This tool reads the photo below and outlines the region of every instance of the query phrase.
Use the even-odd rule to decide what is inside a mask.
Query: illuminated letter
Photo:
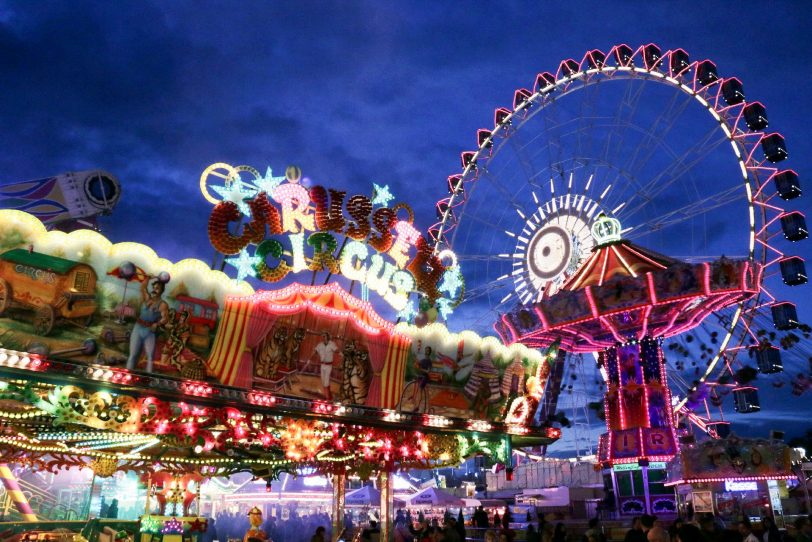
[[[391,248],[393,241],[391,230],[397,221],[396,214],[394,210],[384,207],[376,210],[373,215],[372,221],[376,231],[380,233],[380,236],[371,235],[367,243],[379,252],[386,252]]]
[[[384,295],[384,299],[393,307],[400,312],[407,304],[410,293],[414,290],[415,282],[413,278],[408,272],[402,271],[396,271],[392,276],[391,281],[395,291],[393,293],[389,288]]]
[[[277,239],[268,239],[259,244],[254,255],[262,260],[257,267],[257,276],[262,280],[268,282],[276,282],[283,279],[289,272],[290,268],[285,261],[281,259],[283,252],[283,246]],[[269,267],[266,262],[266,256],[269,254],[275,258],[279,258],[279,262],[277,266],[273,268]]]
[[[310,196],[316,207],[315,214],[315,222],[318,230],[323,231],[333,231],[338,232],[342,231],[345,225],[345,221],[342,209],[344,198],[347,192],[329,189],[329,200],[327,190],[323,187],[319,186],[315,186],[310,189]]]
[[[283,233],[281,219],[278,210],[271,204],[266,193],[262,192],[255,198],[247,203],[251,210],[252,220],[247,227],[256,233],[257,240],[252,242],[258,243],[265,237],[264,226],[267,224],[272,235]]]
[[[389,282],[391,277],[396,270],[395,266],[388,262],[385,262],[381,255],[376,254],[371,257],[371,261],[369,269],[366,274],[366,279],[368,288],[375,291],[382,296],[386,295],[390,290]]]
[[[229,223],[238,221],[242,215],[235,203],[229,201],[225,201],[217,204],[212,211],[208,223],[208,232],[210,241],[215,250],[226,255],[232,255],[237,254],[249,244],[252,233],[244,229],[241,235],[237,236],[229,232]]]
[[[340,268],[339,263],[333,255],[337,247],[337,241],[331,234],[324,232],[318,232],[310,235],[306,243],[315,249],[309,267],[310,270],[315,271],[327,270],[331,273],[340,273]]]
[[[404,221],[400,221],[395,225],[396,237],[388,253],[396,262],[399,268],[403,268],[409,260],[409,248],[415,244],[421,234],[408,222]]]
[[[368,255],[368,249],[365,244],[355,241],[351,241],[343,248],[341,255],[341,273],[350,280],[357,280],[363,283],[365,279],[366,271],[366,266],[362,263],[356,264],[354,260],[357,259],[363,261]]]
[[[437,284],[444,272],[445,268],[437,257],[433,255],[432,249],[428,244],[424,237],[420,236],[415,244],[417,251],[415,258],[408,264],[407,269],[414,277],[416,281],[418,290],[428,297],[429,301],[433,303],[441,295],[437,289]]]
[[[293,260],[293,264],[292,268],[293,272],[299,272],[308,268],[304,256],[304,233],[290,234],[289,237],[291,243]]]
[[[372,210],[372,205],[371,201],[368,197],[360,195],[355,195],[348,200],[347,207],[347,212],[356,222],[349,222],[347,226],[346,235],[354,239],[363,240],[367,238],[370,232],[370,225],[369,220]]]
[[[282,223],[284,232],[297,233],[301,231],[310,230],[315,230],[315,225],[314,216],[309,211],[310,198],[306,189],[302,186],[298,184],[282,184],[273,189],[273,198],[282,205]]]

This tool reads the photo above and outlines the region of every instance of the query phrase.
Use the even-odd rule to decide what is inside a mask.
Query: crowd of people
[[[733,525],[726,525],[711,514],[702,514],[688,519],[678,518],[668,525],[653,515],[635,516],[623,542],[812,542],[812,517],[799,517],[783,531],[779,530],[772,518],[764,518],[758,526],[753,526],[747,518]],[[491,518],[480,506],[474,513],[467,528],[462,517],[455,517],[448,512],[442,517],[427,518],[421,513],[414,517],[410,511],[398,510],[394,522],[394,542],[464,542],[468,539],[481,540],[485,542],[513,542],[516,534],[510,527],[512,520],[509,510],[502,518],[498,514]],[[327,542],[333,538],[330,516],[325,513],[298,514],[293,510],[287,519],[266,517],[262,526],[269,542]],[[536,521],[529,521],[525,542],[607,542],[607,538],[598,519],[592,519],[583,535],[571,536],[563,522],[548,522],[540,515]],[[242,540],[250,525],[246,514],[221,512],[209,521],[209,526],[201,542]],[[377,522],[371,519],[367,524],[357,525],[347,518],[344,527],[347,542],[360,530],[362,542],[379,542],[380,528]]]
[[[324,513],[299,514],[295,511],[291,511],[287,519],[271,517],[264,517],[261,528],[265,532],[268,541],[279,542],[310,542],[312,536],[319,527],[323,528],[324,540],[329,541],[332,535],[331,519],[329,515]],[[243,540],[245,534],[250,527],[249,519],[246,513],[239,513],[219,512],[214,518],[210,518],[207,530],[200,542],[227,542],[231,540]]]
[[[787,527],[785,532],[780,531],[771,517],[764,517],[757,528],[746,518],[732,525],[726,525],[712,514],[703,514],[688,519],[678,518],[667,528],[656,516],[646,515],[635,517],[630,530],[626,534],[624,542],[812,542],[812,517],[800,517]],[[588,539],[584,542],[601,542],[598,540]]]

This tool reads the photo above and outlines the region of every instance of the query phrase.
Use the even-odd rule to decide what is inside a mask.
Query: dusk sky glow
[[[161,256],[175,260],[193,257],[209,262],[213,252],[205,230],[211,206],[198,191],[199,174],[211,163],[247,164],[280,175],[289,164],[297,164],[311,183],[345,189],[351,194],[369,192],[373,182],[390,187],[396,201],[407,201],[415,210],[419,229],[435,223],[434,203],[446,194],[446,177],[460,171],[459,152],[476,148],[476,129],[493,126],[493,109],[511,106],[515,88],[531,87],[537,72],[555,71],[561,59],[582,57],[589,49],[609,50],[614,44],[658,44],[663,50],[682,47],[695,59],[713,59],[721,75],[740,77],[748,97],[766,105],[771,130],[784,134],[790,158],[782,165],[799,172],[805,195],[786,204],[811,216],[812,140],[808,136],[812,108],[809,95],[811,9],[803,2],[635,2],[396,2],[392,1],[344,2],[22,2],[0,0],[0,72],[3,76],[0,106],[0,184],[95,168],[104,168],[120,178],[123,194],[113,214],[100,220],[103,233],[114,241],[135,241],[151,245]],[[811,392],[797,398],[786,388],[765,390],[760,414],[747,418],[749,433],[761,435],[776,427],[799,434],[808,422],[798,423],[797,412],[812,408]],[[801,320],[812,323],[809,287],[779,288],[777,293],[797,303]],[[812,263],[809,240],[791,248]],[[732,230],[722,225],[717,237],[724,241]],[[807,365],[787,369],[809,372]]]

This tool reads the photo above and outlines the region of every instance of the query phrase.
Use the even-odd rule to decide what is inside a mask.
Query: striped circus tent
[[[472,373],[465,386],[464,391],[465,395],[471,400],[475,399],[484,381],[488,393],[487,401],[490,403],[496,403],[501,399],[501,395],[499,373],[497,369],[494,365],[490,356],[487,355],[475,363]]]
[[[258,292],[249,296],[230,296],[226,298],[222,317],[207,365],[209,373],[225,385],[248,388],[253,385],[253,350],[263,341],[278,319],[295,315],[305,316],[317,329],[310,331],[327,331],[332,333],[343,326],[344,333],[360,339],[368,346],[373,373],[367,402],[367,406],[390,406],[396,403],[403,384],[406,360],[411,342],[410,338],[395,331],[394,325],[377,314],[369,303],[353,297],[336,283],[313,286],[294,284],[279,290]]]

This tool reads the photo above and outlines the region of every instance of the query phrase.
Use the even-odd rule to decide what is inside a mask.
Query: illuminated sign
[[[614,472],[634,471],[642,469],[637,463],[625,463],[623,464],[617,464],[612,467]],[[666,468],[666,462],[651,462],[648,466],[649,470],[654,470],[658,469],[662,470]]]
[[[375,292],[399,312],[400,317],[409,319],[416,314],[415,301],[410,299],[412,292],[425,296],[445,319],[462,297],[462,276],[455,256],[450,250],[435,254],[427,240],[413,225],[413,211],[404,203],[388,206],[393,197],[388,187],[374,184],[371,196],[355,195],[348,197],[346,192],[320,186],[306,188],[301,182],[301,170],[290,166],[284,176],[273,176],[270,167],[264,176],[250,167],[216,163],[205,169],[199,182],[205,198],[215,205],[208,222],[209,238],[215,249],[228,257],[225,261],[236,268],[238,281],[250,275],[266,282],[278,282],[291,273],[306,271],[339,274]],[[221,198],[213,196],[210,189]]]
[[[740,492],[749,491],[758,491],[757,481],[735,481],[725,480],[725,492],[732,492],[736,491]]]

